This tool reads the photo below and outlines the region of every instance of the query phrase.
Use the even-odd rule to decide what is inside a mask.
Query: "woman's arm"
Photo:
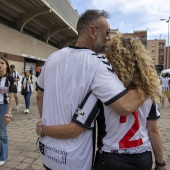
[[[155,158],[155,162],[159,163],[163,163],[164,162],[163,157],[163,146],[160,134],[159,128],[157,122],[157,120],[148,120],[147,123],[147,127],[151,143]],[[158,167],[157,165],[157,170],[164,170],[164,167]]]
[[[32,84],[32,81],[31,74],[28,78],[27,82],[28,84]]]
[[[14,94],[12,93],[10,93],[9,104],[8,108],[8,112],[6,113],[5,120],[4,120],[7,125],[10,121],[12,116],[12,110],[14,98]]]

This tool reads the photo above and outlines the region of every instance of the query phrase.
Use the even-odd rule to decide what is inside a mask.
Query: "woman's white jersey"
[[[98,149],[107,152],[112,153],[135,154],[142,153],[147,151],[151,151],[151,145],[148,133],[147,127],[147,120],[152,120],[157,119],[160,117],[160,113],[158,108],[156,104],[149,98],[135,111],[131,114],[127,116],[121,116],[119,115],[111,108],[102,104],[98,104],[99,102],[97,96],[96,98],[96,102],[92,104],[95,106],[99,106],[100,111],[97,117],[98,129],[98,142],[97,140]],[[82,106],[77,110],[80,112],[86,112],[87,108],[86,102],[88,103],[92,97],[94,102],[95,101],[95,97],[93,93],[91,93],[83,102],[83,108]],[[73,120],[81,122],[82,121],[78,118],[76,112],[73,118]]]

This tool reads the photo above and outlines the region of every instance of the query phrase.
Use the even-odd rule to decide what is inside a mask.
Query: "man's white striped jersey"
[[[123,84],[118,78],[116,74],[114,73],[110,64],[105,58],[97,55],[92,51],[88,49],[85,49],[72,46],[64,48],[52,54],[47,60],[37,81],[38,88],[44,91],[43,100],[43,107],[42,120],[45,125],[57,125],[68,124],[70,123],[75,112],[87,94],[91,91],[106,105],[111,103],[128,92],[127,91]],[[41,144],[40,148],[42,154],[41,157],[45,165],[51,169],[56,170],[56,169],[63,170],[91,170],[92,164],[93,147],[92,144],[92,131],[87,129],[84,133],[73,139],[69,139],[65,140],[61,139],[56,139],[46,136],[40,139]],[[95,105],[90,105],[94,103],[93,98],[91,98],[92,102],[88,103],[87,109],[85,112],[77,111],[75,116],[79,125],[89,129],[93,128],[93,121],[96,116],[96,110],[91,108]]]
[[[98,104],[100,103],[96,96],[96,102],[94,102],[95,101],[95,97],[93,93],[89,94],[89,98],[93,98],[93,105],[94,105],[96,112],[96,116],[98,112],[98,111],[95,105],[100,106],[100,111],[97,117],[98,129],[98,149],[107,152],[117,153],[132,154],[140,153],[151,150],[151,145],[150,140],[148,135],[148,131],[146,127],[147,121],[149,119],[157,119],[160,117],[160,113],[156,104],[149,98],[135,111],[130,115],[128,116],[120,116],[111,108],[102,104]],[[87,110],[88,105],[84,104],[84,108],[79,108],[78,110],[82,112],[86,112]],[[76,113],[74,117],[73,115],[73,119],[76,123],[76,121],[80,123],[82,121],[78,118]],[[87,97],[84,102],[82,103],[89,102]]]
[[[19,73],[15,70],[14,70],[12,74],[12,75],[14,78],[15,79],[19,79],[20,77]],[[16,86],[18,86],[18,82],[16,82]]]

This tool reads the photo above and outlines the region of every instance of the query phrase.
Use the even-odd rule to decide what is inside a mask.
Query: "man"
[[[106,43],[109,39],[110,28],[106,18],[108,18],[107,12],[98,10],[87,10],[79,19],[77,24],[78,38],[76,46],[67,47],[56,52],[50,56],[45,64],[37,82],[38,89],[37,98],[39,113],[42,118],[43,124],[39,126],[41,132],[44,124],[48,126],[69,124],[76,109],[87,94],[92,91],[105,105],[114,109],[117,113],[125,116],[131,113],[143,103],[145,99],[145,95],[135,90],[128,91],[124,86],[112,69],[110,63],[103,57],[98,56],[97,53],[105,53],[106,47]],[[73,130],[71,128],[70,133],[63,134],[65,130],[58,131],[59,135],[62,139],[50,138],[56,136],[55,130],[50,131],[51,135],[40,138],[40,145],[41,157],[46,169],[51,170],[59,169],[62,170],[90,170],[92,167],[92,156],[93,152],[92,147],[92,135],[91,131],[87,130],[93,127],[93,121],[96,115],[92,113],[95,108],[90,108],[90,102],[89,104],[89,109],[93,109],[90,116],[84,114],[87,112],[78,112],[84,120],[84,123],[79,123],[78,119],[75,123],[71,123]],[[63,140],[63,139],[76,137],[78,132],[80,135],[74,139]],[[80,126],[83,128],[79,131],[76,131],[76,126]],[[143,95],[143,100],[138,96]]]
[[[37,66],[36,67],[36,77],[38,77],[40,75],[41,71],[41,66],[39,65]]]
[[[16,111],[20,110],[19,109],[19,105],[18,92],[18,81],[20,80],[20,76],[19,73],[15,70],[15,66],[13,65],[12,65],[10,67],[12,75],[13,76],[15,81],[16,87],[17,92],[15,93],[14,94],[14,95],[16,106],[14,109]]]

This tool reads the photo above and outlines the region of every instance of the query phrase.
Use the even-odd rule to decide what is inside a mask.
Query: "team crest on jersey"
[[[77,115],[84,116],[85,112],[84,114],[84,111],[78,108],[76,112],[75,112]]]
[[[106,66],[109,71],[114,72],[114,70],[112,68],[111,63],[107,60],[108,59],[103,56],[99,56],[98,58],[102,60],[102,61]]]

